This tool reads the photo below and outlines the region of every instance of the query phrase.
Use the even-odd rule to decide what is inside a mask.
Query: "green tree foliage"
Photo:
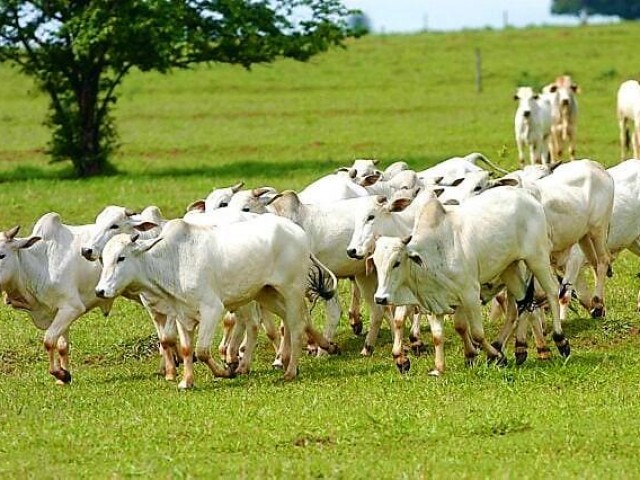
[[[47,122],[53,130],[49,150],[53,161],[72,161],[76,175],[82,177],[104,173],[111,169],[108,159],[116,145],[116,130],[110,112],[117,99],[116,90],[131,69],[166,72],[174,68],[187,68],[197,63],[216,62],[239,64],[247,68],[256,63],[269,62],[283,56],[303,61],[342,42],[349,33],[347,26],[348,13],[338,0],[193,0],[0,0],[0,61],[8,61],[18,66],[22,72],[34,78],[39,86],[51,98]]]
[[[551,13],[558,14],[568,14],[572,15],[591,14],[618,16],[624,19],[635,19],[640,18],[640,0],[554,0],[551,9]]]

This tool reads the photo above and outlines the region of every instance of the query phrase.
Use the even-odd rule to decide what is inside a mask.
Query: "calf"
[[[543,88],[543,96],[546,96],[551,101],[551,110],[552,116],[550,149],[553,153],[554,159],[559,159],[562,155],[565,144],[568,148],[571,160],[575,160],[576,135],[578,112],[578,105],[576,96],[579,91],[578,85],[572,81],[571,76],[564,75],[559,77],[552,83]]]
[[[525,149],[529,148],[529,156],[531,164],[542,163],[550,163],[548,143],[551,132],[551,126],[552,118],[550,101],[546,98],[542,98],[529,87],[518,87],[514,99],[519,102],[514,121],[516,143],[520,165],[524,167],[525,159]]]

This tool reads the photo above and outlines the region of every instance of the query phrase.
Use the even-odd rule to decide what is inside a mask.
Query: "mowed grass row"
[[[473,370],[464,366],[459,338],[447,325],[447,374],[438,380],[426,376],[433,363],[432,352],[413,360],[410,374],[400,377],[391,361],[390,332],[385,326],[372,358],[359,358],[363,339],[352,336],[343,318],[337,339],[343,351],[339,357],[302,359],[299,379],[286,385],[270,367],[272,353],[262,337],[250,377],[215,381],[202,365],[197,365],[195,391],[184,393],[155,375],[158,361],[146,312],[120,299],[107,319],[93,311],[71,327],[73,384],[57,389],[48,373],[41,338],[27,315],[0,308],[0,472],[5,478],[242,477],[362,478],[481,477],[632,477],[638,475],[639,324],[636,306],[638,260],[623,253],[607,286],[607,319],[595,321],[578,309],[564,325],[574,350],[568,361],[537,362],[533,350],[523,367],[487,368],[483,358]],[[48,165],[44,152],[49,132],[41,125],[47,102],[26,79],[4,65],[0,69],[0,229],[22,224],[24,236],[41,214],[57,210],[68,223],[90,222],[107,203],[139,208],[156,203],[167,217],[181,216],[186,205],[214,188],[244,180],[247,185],[298,189],[315,178],[357,158],[377,157],[383,166],[401,159],[420,169],[450,156],[480,151],[506,168],[516,168],[513,124],[515,86],[526,83],[538,87],[562,73],[569,73],[581,85],[578,154],[613,166],[619,159],[614,95],[621,80],[640,77],[633,55],[640,28],[634,24],[568,29],[559,28],[367,37],[305,63],[282,62],[247,70],[219,65],[164,76],[135,73],[125,81],[115,112],[122,146],[114,162],[122,174],[84,181],[67,180],[68,165]],[[483,54],[483,92],[477,94],[474,83],[474,48]],[[312,314],[321,325],[322,306]],[[488,324],[490,337],[500,326]]]

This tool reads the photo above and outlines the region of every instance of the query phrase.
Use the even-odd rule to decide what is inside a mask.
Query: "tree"
[[[175,68],[187,68],[202,62],[219,62],[239,64],[247,68],[256,63],[271,62],[282,56],[303,61],[342,42],[350,34],[346,24],[349,13],[338,0],[12,0],[0,0],[0,62],[8,61],[33,78],[50,99],[47,124],[53,129],[48,151],[54,161],[72,161],[76,176],[83,177],[105,173],[112,168],[108,160],[116,145],[117,136],[111,110],[117,99],[116,89],[132,69],[165,72]]]
[[[553,0],[551,9],[551,13],[558,14],[582,15],[591,14],[595,14],[615,16],[630,20],[640,18],[640,0]]]

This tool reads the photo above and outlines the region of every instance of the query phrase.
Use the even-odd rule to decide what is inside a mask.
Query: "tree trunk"
[[[97,116],[99,87],[99,74],[92,72],[83,77],[76,95],[78,106],[78,120],[79,124],[77,157],[72,159],[76,175],[83,177],[93,176],[103,173],[106,162],[106,152],[102,150],[101,141],[101,119]]]

